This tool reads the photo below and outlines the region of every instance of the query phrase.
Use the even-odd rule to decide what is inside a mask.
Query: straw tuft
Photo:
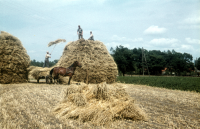
[[[66,40],[64,39],[58,39],[54,41],[53,41],[48,44],[48,47],[53,46],[51,45],[57,44],[61,42],[66,42]]]

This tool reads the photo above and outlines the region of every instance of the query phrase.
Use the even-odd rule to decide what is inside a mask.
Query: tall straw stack
[[[27,82],[28,80],[28,72],[27,68],[29,67],[30,62],[30,58],[28,55],[26,50],[23,46],[21,42],[18,38],[13,36],[10,34],[6,32],[1,31],[0,38],[0,83],[6,84],[11,83],[18,83]]]
[[[75,74],[72,79],[75,81],[79,82],[92,83],[96,84],[99,83],[106,81],[107,83],[111,83],[115,82],[118,73],[117,66],[113,58],[109,53],[106,47],[103,43],[99,41],[94,41],[81,39],[73,42],[69,42],[65,47],[62,56],[56,65],[58,67],[69,67],[73,62],[77,60],[77,61],[81,62],[82,66],[81,68],[77,68],[75,72]]]

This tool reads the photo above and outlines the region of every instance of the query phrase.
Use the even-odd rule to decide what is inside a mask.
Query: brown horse
[[[69,76],[68,86],[69,84],[70,86],[70,81],[72,77],[73,76],[77,66],[79,67],[83,67],[82,66],[78,61],[75,61],[71,66],[67,68],[61,67],[53,67],[55,68],[51,69],[50,74],[51,78],[53,73],[54,77],[54,83],[56,78],[57,80],[59,76],[59,75],[64,76]],[[52,78],[51,81],[52,83]]]

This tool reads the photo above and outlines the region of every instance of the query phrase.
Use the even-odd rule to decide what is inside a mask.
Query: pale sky
[[[52,56],[51,61],[59,59],[62,54],[65,45],[70,41],[74,41],[78,39],[77,32],[78,25],[81,25],[83,32],[83,36],[86,40],[90,37],[89,32],[92,31],[95,40],[101,40],[106,46],[109,51],[111,47],[115,48],[118,44],[124,46],[130,49],[142,47],[148,50],[158,50],[165,51],[173,49],[178,52],[192,54],[193,58],[200,57],[200,0],[0,0],[0,31],[5,31],[19,38],[26,49],[32,61],[34,59],[37,61],[44,61],[46,51],[51,52],[53,50]],[[67,42],[57,45],[53,51],[54,46],[47,47],[48,43],[60,38],[65,39]]]

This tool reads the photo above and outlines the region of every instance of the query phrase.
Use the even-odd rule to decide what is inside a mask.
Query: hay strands
[[[61,42],[66,42],[66,40],[64,39],[58,39],[54,41],[53,41],[48,44],[48,47],[53,46],[51,45],[57,44]]]
[[[53,41],[48,44],[48,48],[49,47],[55,44],[55,45],[52,51],[51,50],[51,55],[56,45],[61,42],[66,42],[66,40],[64,39],[58,39],[54,41]]]

